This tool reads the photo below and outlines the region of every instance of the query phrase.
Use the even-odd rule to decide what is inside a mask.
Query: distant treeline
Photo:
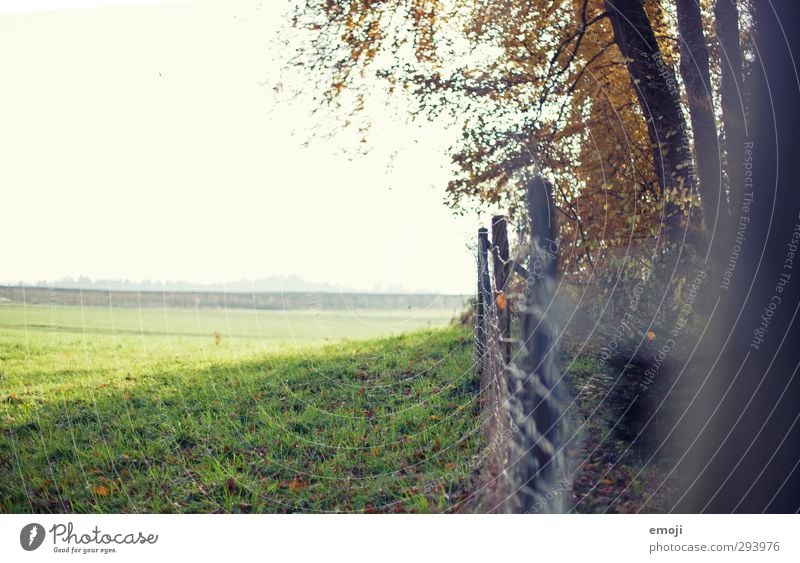
[[[0,301],[4,302],[62,306],[66,305],[106,307],[138,307],[155,308],[164,307],[187,308],[233,308],[278,309],[444,309],[459,310],[466,302],[468,297],[457,295],[342,293],[312,292],[260,292],[254,293],[232,292],[152,291],[118,291],[38,287],[0,286]]]
[[[146,279],[137,281],[125,279],[93,279],[83,276],[77,278],[67,277],[50,282],[44,281],[28,284],[31,287],[55,287],[65,289],[116,291],[129,291],[224,292],[243,292],[247,293],[256,292],[270,293],[291,292],[348,292],[347,288],[333,284],[307,282],[297,275],[289,276],[273,276],[249,280],[245,279],[220,283],[194,283],[187,281],[151,280]],[[398,289],[397,291],[390,290],[386,293],[420,293],[403,291]],[[8,285],[16,285],[6,280],[1,281]]]

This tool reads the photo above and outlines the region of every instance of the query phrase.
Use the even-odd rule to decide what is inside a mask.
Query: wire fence
[[[549,313],[555,293],[558,248],[556,242],[551,184],[538,175],[527,184],[528,224],[519,231],[524,234],[511,255],[506,218],[493,216],[490,234],[487,228],[479,228],[477,260],[478,267],[475,341],[475,362],[480,382],[480,402],[484,418],[484,439],[489,445],[481,473],[482,512],[564,512],[564,495],[555,492],[562,490],[566,472],[563,445],[566,441],[568,421],[565,412],[558,367],[557,328]]]

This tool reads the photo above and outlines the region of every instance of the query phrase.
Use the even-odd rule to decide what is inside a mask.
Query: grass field
[[[466,462],[479,451],[477,404],[472,392],[471,338],[467,330],[445,326],[451,311],[347,311],[145,310],[1,305],[0,318],[0,512],[220,512],[351,511],[441,511],[459,508],[472,470]]]

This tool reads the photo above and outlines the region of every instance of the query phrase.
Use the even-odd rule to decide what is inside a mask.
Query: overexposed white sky
[[[438,126],[408,126],[388,112],[374,114],[376,125],[369,138],[374,149],[368,156],[352,158],[342,150],[353,145],[350,133],[304,146],[305,131],[316,126],[309,107],[272,90],[285,54],[276,51],[274,37],[288,3],[282,0],[193,0],[178,2],[122,0],[0,0],[0,282],[56,280],[65,276],[192,281],[203,283],[295,274],[309,281],[339,284],[355,289],[394,288],[465,293],[473,291],[474,259],[466,246],[479,225],[474,217],[455,218],[442,202],[447,171],[442,153],[450,140]]]

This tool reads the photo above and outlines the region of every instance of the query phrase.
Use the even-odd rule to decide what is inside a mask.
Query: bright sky
[[[215,282],[295,274],[309,281],[339,284],[355,289],[397,286],[410,290],[468,293],[473,290],[474,260],[466,245],[478,226],[476,218],[455,218],[443,204],[444,160],[439,157],[450,139],[436,126],[410,127],[387,115],[376,115],[372,154],[351,160],[341,150],[352,145],[350,136],[315,142],[305,149],[303,131],[314,125],[308,108],[272,91],[283,56],[271,42],[288,2],[277,0],[199,0],[179,2],[120,0],[0,0],[0,58],[2,98],[0,104],[0,280],[9,282],[59,279],[66,276]],[[391,168],[389,155],[398,152]]]

